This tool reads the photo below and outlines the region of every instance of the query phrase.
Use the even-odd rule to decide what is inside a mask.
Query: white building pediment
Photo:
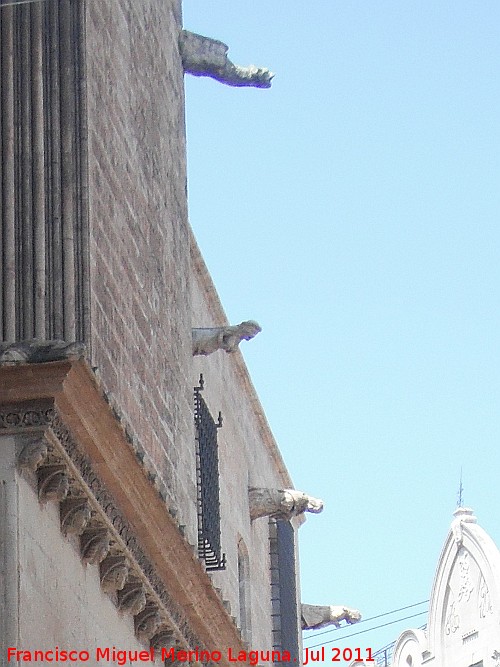
[[[431,595],[427,631],[407,630],[400,635],[394,648],[393,667],[473,667],[500,667],[500,566],[500,552],[489,536],[477,523],[472,511],[466,508],[458,508],[439,559]]]

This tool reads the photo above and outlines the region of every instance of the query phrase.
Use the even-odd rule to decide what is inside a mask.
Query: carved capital
[[[118,593],[118,609],[122,611],[127,611],[133,615],[137,615],[145,609],[147,603],[145,591],[143,585],[139,582],[135,583],[127,583]]]
[[[65,499],[69,490],[69,480],[66,471],[65,465],[44,465],[38,468],[38,489],[39,499],[43,502],[51,500],[61,501]]]
[[[84,530],[91,518],[91,510],[87,499],[82,496],[77,498],[67,498],[60,506],[61,531],[66,535],[71,534],[80,535]]]
[[[109,593],[121,590],[124,586],[129,573],[130,567],[128,560],[125,556],[107,556],[100,564],[100,577],[101,585],[104,591]]]
[[[220,41],[183,30],[179,38],[179,45],[184,71],[197,76],[206,76],[231,86],[245,87],[269,88],[274,75],[267,69],[253,66],[243,67],[234,64],[227,58],[228,46]]]
[[[207,328],[192,328],[193,352],[193,356],[200,355],[206,356],[220,349],[228,353],[235,352],[242,340],[251,340],[262,330],[256,321],[249,320],[234,326]]]
[[[84,531],[80,538],[80,543],[81,553],[83,561],[87,563],[98,564],[105,558],[110,548],[110,536],[108,532],[105,528],[98,528],[94,529],[89,529]]]
[[[358,610],[349,608],[344,606],[324,606],[301,604],[301,615],[302,629],[318,629],[332,625],[339,628],[342,620],[346,621],[348,625],[361,621],[361,615]]]
[[[320,513],[323,509],[323,501],[315,498],[295,489],[279,489],[257,488],[249,488],[249,499],[250,515],[252,520],[261,517],[268,516],[288,520],[305,512]]]

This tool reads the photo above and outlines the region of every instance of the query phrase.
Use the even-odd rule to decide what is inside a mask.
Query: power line
[[[342,636],[337,639],[335,639],[324,642],[308,647],[306,648],[314,648],[337,642],[338,641],[375,630],[403,621],[420,616],[427,613],[427,611],[425,611],[405,617],[383,624],[367,629],[357,632]]]
[[[424,604],[429,603],[429,599],[421,602],[412,604],[404,607],[387,612],[365,619],[363,619],[357,623],[357,625],[389,615]],[[305,641],[309,639],[314,639],[319,636],[330,633],[345,629],[347,626],[342,626],[344,627],[330,629],[319,633],[315,633],[313,637],[308,637]]]

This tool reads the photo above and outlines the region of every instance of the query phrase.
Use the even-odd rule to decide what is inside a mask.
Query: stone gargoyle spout
[[[301,514],[305,512],[320,513],[323,509],[323,501],[308,495],[304,492],[293,489],[249,488],[249,497],[250,515],[252,520],[260,517],[267,516],[289,520],[293,517]]]
[[[269,88],[274,75],[267,69],[253,66],[243,67],[234,64],[227,58],[228,46],[220,41],[183,30],[179,37],[179,45],[184,71],[196,76],[205,76],[213,78],[220,82],[231,86],[246,87]]]
[[[207,328],[192,328],[193,352],[193,356],[200,355],[206,356],[220,349],[228,353],[233,353],[238,349],[239,343],[243,340],[250,340],[254,337],[262,330],[256,321],[249,320],[234,326]]]
[[[361,615],[358,610],[342,606],[324,606],[301,604],[301,621],[303,630],[320,629],[332,625],[340,628],[340,622],[344,620],[349,625],[361,621]]]

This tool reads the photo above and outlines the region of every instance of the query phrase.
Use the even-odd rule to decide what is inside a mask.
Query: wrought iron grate
[[[203,377],[201,374],[199,386],[194,388],[196,439],[197,480],[198,500],[198,553],[200,558],[204,560],[207,571],[224,570],[226,566],[226,555],[221,553],[220,521],[219,478],[219,466],[217,436],[217,431],[222,425],[221,413],[219,413],[218,422],[215,422],[201,394],[204,386]]]

